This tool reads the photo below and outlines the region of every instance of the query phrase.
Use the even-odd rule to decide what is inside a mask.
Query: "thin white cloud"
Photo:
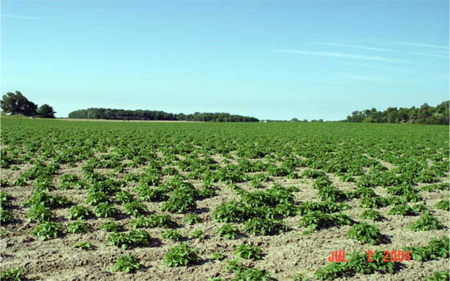
[[[384,80],[387,78],[383,77],[373,76],[368,76],[352,74],[347,74],[346,73],[345,78],[354,80],[363,81],[377,81]]]
[[[337,43],[319,42],[309,42],[312,44],[322,45],[329,46],[339,47],[350,48],[366,50],[375,51],[389,52],[392,50],[387,49],[379,48],[364,46],[357,45],[343,44]]]
[[[26,16],[19,15],[5,14],[1,14],[0,17],[3,18],[12,18],[16,19],[33,20],[37,20],[41,18]]]
[[[443,46],[428,44],[412,42],[396,42],[391,44],[398,45],[408,46],[425,47],[429,48],[442,49],[449,50],[449,47],[447,46]]]
[[[447,56],[436,54],[423,53],[419,52],[411,52],[410,54],[418,55],[423,56],[436,57],[441,58],[450,59],[450,57],[448,56]]]
[[[13,19],[28,20],[39,20],[56,21],[61,21],[63,20],[51,18],[36,17],[30,16],[19,15],[9,14],[2,14],[1,13],[0,18],[9,18]]]
[[[347,64],[355,65],[365,67],[381,69],[385,69],[401,71],[408,72],[416,72],[416,70],[409,68],[404,68],[394,67],[382,65],[375,65],[371,64],[363,63],[347,62]]]
[[[312,51],[294,50],[272,50],[272,52],[287,53],[303,55],[316,56],[334,57],[361,60],[375,61],[392,62],[399,63],[397,62],[402,62],[401,60],[382,57],[361,55],[347,53],[333,52],[316,52]]]

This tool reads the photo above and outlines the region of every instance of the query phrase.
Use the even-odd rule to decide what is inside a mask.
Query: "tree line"
[[[449,101],[445,101],[434,107],[425,103],[419,107],[404,108],[390,107],[383,111],[379,111],[374,108],[361,111],[355,111],[343,121],[352,122],[379,123],[399,123],[418,124],[441,125],[449,125]]]
[[[0,99],[0,105],[3,113],[7,113],[13,115],[23,115],[29,117],[51,118],[55,118],[54,114],[56,113],[50,105],[46,104],[39,106],[33,102],[29,100],[19,91],[15,91],[15,93],[9,92],[3,96],[1,101]]]
[[[98,108],[89,108],[71,112],[68,116],[69,118],[78,119],[104,119],[127,120],[162,120],[185,121],[223,122],[260,122],[257,118],[226,113],[204,113],[196,112],[193,114],[184,114],[182,113],[178,114],[168,113],[163,111],[141,110],[126,110],[120,109]]]

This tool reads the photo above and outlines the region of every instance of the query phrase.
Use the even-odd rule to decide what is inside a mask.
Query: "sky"
[[[391,106],[402,107],[419,106],[426,102],[433,106],[449,98],[449,1],[238,1],[118,1],[36,1],[4,0],[1,4],[1,94],[19,90],[30,100],[40,105],[46,103],[54,107],[57,117],[66,117],[71,111],[93,107],[160,110],[172,113],[226,112],[266,119],[288,120],[292,118],[307,119],[342,120],[353,111],[374,108],[382,111]]]

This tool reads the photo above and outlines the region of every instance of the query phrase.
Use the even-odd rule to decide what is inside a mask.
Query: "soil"
[[[386,219],[374,223],[385,236],[390,239],[390,243],[375,246],[361,245],[357,240],[345,238],[350,226],[334,227],[304,235],[306,229],[298,226],[300,216],[285,218],[285,222],[292,230],[277,236],[256,236],[247,234],[235,240],[228,240],[215,235],[216,230],[224,224],[214,221],[210,213],[219,205],[239,197],[235,192],[225,185],[218,183],[218,195],[198,202],[198,213],[203,222],[193,225],[184,225],[181,220],[185,215],[170,214],[179,225],[179,230],[186,242],[192,247],[197,248],[201,263],[193,266],[171,268],[164,265],[163,258],[170,248],[180,243],[161,239],[161,234],[166,229],[156,228],[145,228],[153,237],[152,246],[123,250],[109,244],[107,240],[109,234],[99,229],[107,219],[88,219],[95,231],[85,234],[67,234],[61,238],[42,241],[31,235],[31,230],[37,223],[26,223],[28,208],[20,207],[20,202],[30,197],[32,193],[31,187],[5,187],[1,189],[13,196],[15,223],[1,227],[7,231],[1,239],[1,268],[25,267],[27,279],[59,280],[207,280],[214,277],[232,278],[232,274],[223,272],[224,261],[216,261],[212,259],[214,253],[218,251],[224,254],[227,259],[235,259],[234,252],[237,245],[248,243],[260,246],[263,250],[265,255],[261,261],[245,261],[245,264],[269,271],[280,281],[289,280],[297,273],[312,272],[329,264],[327,258],[332,251],[343,250],[347,253],[355,251],[363,252],[370,250],[400,250],[407,246],[426,245],[430,238],[439,238],[445,235],[449,236],[448,229],[416,232],[407,230],[407,226],[418,219],[418,216],[407,216],[387,215],[390,207],[378,209]],[[404,268],[394,275],[388,274],[357,275],[351,278],[344,278],[340,280],[425,280],[425,276],[431,275],[436,271],[444,271],[449,269],[449,258],[425,262],[409,261],[402,262]],[[317,191],[312,188],[312,180],[274,177],[274,181],[286,186],[296,186],[300,190],[295,192],[296,204],[308,200],[317,200]],[[117,257],[126,253],[131,253],[140,259],[143,268],[134,274],[112,272],[112,268]],[[432,192],[420,192],[429,208],[439,220],[447,225],[450,219],[449,211],[436,210],[435,206],[440,200],[449,196],[449,190]],[[75,204],[85,204],[86,190],[56,190],[49,193],[68,196]],[[354,208],[343,212],[349,215],[356,221],[362,221],[359,216],[363,209],[359,205],[359,198],[346,202]],[[1,176],[11,182],[30,166],[18,165],[18,171],[3,170]],[[328,174],[335,186],[343,190],[357,189],[354,183],[342,182],[334,175]],[[62,167],[59,175],[55,177],[55,185],[62,174],[70,173],[82,176],[80,164],[76,167]],[[66,219],[70,208],[56,209],[55,214],[65,226],[70,222]],[[188,239],[189,232],[201,228],[207,236],[205,240]],[[89,241],[96,247],[91,251],[84,251],[73,246],[82,241]],[[154,203],[144,202],[150,211],[149,215],[155,213],[162,214],[160,208],[162,203]],[[122,225],[126,226],[130,218],[125,218],[117,221]],[[384,189],[378,187],[375,192],[385,197]],[[250,191],[256,190],[245,184],[237,185]],[[201,181],[190,180],[196,187],[200,187]],[[221,162],[223,157],[216,155],[212,158]],[[141,168],[134,168],[126,171],[138,172]],[[130,185],[124,189],[132,191],[134,185]],[[274,183],[263,183],[265,189]],[[393,167],[388,163],[382,162],[386,167]],[[242,230],[243,224],[234,224]]]

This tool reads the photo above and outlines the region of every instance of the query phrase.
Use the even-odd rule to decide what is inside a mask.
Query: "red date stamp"
[[[393,250],[391,251],[385,250],[383,251],[384,259],[383,257],[383,262],[397,262],[410,261],[411,259],[411,254],[409,250],[405,252],[401,250],[397,251]],[[345,249],[344,251],[338,250],[340,251],[335,251],[331,252],[331,255],[327,258],[329,262],[348,262],[348,261],[345,255]],[[368,256],[367,258],[368,262],[373,262],[374,251],[370,250],[367,252]]]

